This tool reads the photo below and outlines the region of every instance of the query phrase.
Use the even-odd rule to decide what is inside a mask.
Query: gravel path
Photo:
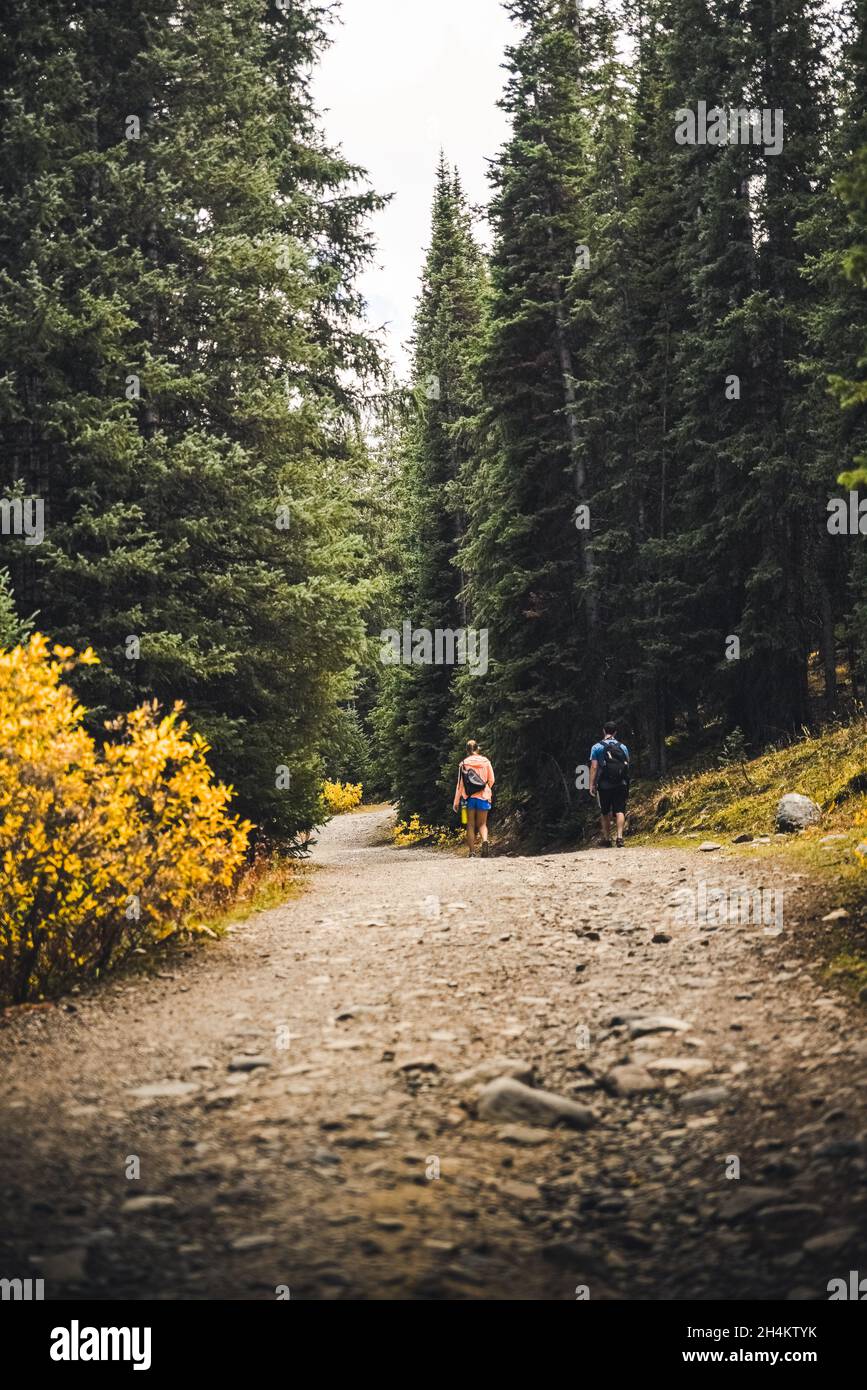
[[[475,860],[423,849],[397,850],[385,841],[388,814],[378,811],[339,818],[322,834],[306,894],[149,974],[119,978],[58,1005],[8,1017],[0,1033],[0,1277],[45,1277],[48,1298],[330,1298],[572,1299],[586,1287],[591,1298],[827,1298],[827,1280],[867,1266],[867,1058],[862,1010],[827,989],[802,948],[811,885],[786,881],[784,927],[691,925],[674,919],[671,896],[680,885],[781,887],[760,848],[747,855],[638,848]],[[551,1128],[499,1088],[475,1110],[486,1061],[511,1058],[514,1072],[595,1112],[589,1129]]]

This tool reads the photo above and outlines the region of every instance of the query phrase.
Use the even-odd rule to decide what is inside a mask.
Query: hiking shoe
[[[620,848],[624,847],[624,842],[622,837],[618,837],[616,841],[616,847]]]
[[[608,848],[612,847],[612,841],[609,839],[603,839],[601,842],[601,847]]]
[[[487,858],[489,854],[489,841],[482,841],[480,853],[482,858]]]

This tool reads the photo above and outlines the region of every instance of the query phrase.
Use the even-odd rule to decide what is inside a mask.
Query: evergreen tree
[[[469,492],[470,529],[462,551],[474,622],[489,631],[489,674],[461,682],[460,723],[482,735],[497,770],[500,803],[520,812],[530,829],[574,816],[574,767],[586,759],[590,736],[597,726],[594,689],[597,596],[593,533],[577,509],[588,505],[591,488],[577,396],[579,332],[569,314],[568,287],[589,250],[582,193],[591,137],[582,76],[588,45],[578,23],[576,6],[558,0],[514,0],[507,8],[523,32],[507,55],[508,80],[503,105],[512,120],[512,136],[493,169],[495,246],[492,254],[492,309],[479,367],[481,400],[479,458]]]
[[[815,571],[824,508],[815,472],[810,435],[809,393],[805,391],[798,364],[806,351],[804,321],[810,302],[809,280],[804,276],[804,248],[796,232],[811,208],[821,170],[823,151],[824,78],[816,6],[811,0],[782,0],[772,8],[760,3],[746,5],[752,56],[751,106],[784,112],[784,140],[780,153],[762,158],[756,202],[757,244],[757,288],[744,305],[743,320],[751,351],[752,428],[757,458],[738,500],[737,519],[749,560],[740,630],[743,647],[731,717],[755,743],[778,738],[799,729],[810,717],[807,677],[809,653],[819,640],[819,619],[808,578]]]
[[[398,628],[408,621],[414,629],[458,633],[467,629],[467,608],[456,557],[463,530],[461,491],[465,472],[472,462],[465,425],[472,408],[471,357],[483,317],[484,269],[458,176],[440,156],[432,214],[431,236],[417,306],[413,339],[413,383],[418,410],[407,429],[406,491],[408,502],[403,521],[406,564]],[[444,649],[442,655],[453,660],[411,666],[397,676],[398,720],[395,733],[399,756],[394,789],[402,814],[419,813],[425,823],[438,823],[447,815],[453,793],[452,732],[452,689],[458,652]]]
[[[322,142],[309,92],[309,67],[322,45],[321,14],[312,0],[276,11],[258,1],[134,0],[120,11],[63,0],[23,0],[9,18],[0,67],[5,117],[0,135],[0,367],[4,481],[46,499],[46,542],[12,554],[16,588],[54,638],[95,648],[103,663],[80,681],[83,698],[101,714],[151,698],[187,701],[193,720],[213,744],[218,773],[237,785],[243,810],[271,830],[290,836],[316,819],[321,742],[338,701],[351,693],[352,669],[362,647],[363,560],[352,496],[368,465],[346,384],[375,367],[373,344],[355,328],[361,305],[352,280],[369,252],[366,215],[380,200],[348,186],[359,173]]]

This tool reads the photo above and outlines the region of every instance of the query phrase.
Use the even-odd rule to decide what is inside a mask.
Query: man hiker
[[[601,812],[602,842],[604,847],[611,847],[611,818],[613,813],[616,819],[616,847],[623,847],[623,836],[629,787],[629,754],[627,746],[617,740],[617,727],[614,721],[604,723],[602,741],[594,744],[591,753],[589,792],[594,796],[597,792]]]

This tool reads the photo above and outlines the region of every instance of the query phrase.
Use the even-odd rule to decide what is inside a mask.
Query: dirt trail
[[[679,885],[780,887],[758,848],[754,857],[640,848],[475,861],[424,849],[396,850],[383,842],[387,814],[372,812],[339,818],[321,835],[309,892],[152,975],[118,979],[50,1009],[16,1017],[0,1030],[0,1276],[44,1276],[47,1298],[273,1298],[281,1285],[295,1298],[573,1298],[580,1284],[595,1298],[827,1298],[827,1280],[867,1264],[867,1085],[862,1011],[827,991],[798,950],[800,885],[786,882],[784,930],[775,937],[760,926],[694,926],[673,921],[672,895]],[[537,1085],[592,1106],[598,1122],[581,1133],[473,1116],[474,1084],[459,1074],[499,1055],[534,1066]],[[688,1026],[636,1036],[614,1018],[628,1014],[666,1014]],[[656,1089],[619,1095],[606,1079],[613,1066],[639,1063],[619,1080]]]

